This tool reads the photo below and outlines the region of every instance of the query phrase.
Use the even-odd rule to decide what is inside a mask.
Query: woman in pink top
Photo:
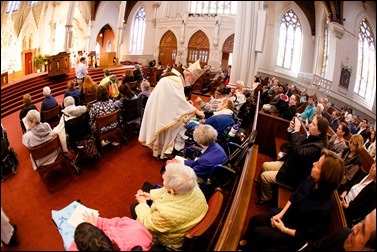
[[[109,219],[95,216],[93,215],[84,215],[84,220],[87,221],[78,225],[75,231],[74,237],[74,241],[69,248],[70,251],[126,251],[131,251],[135,246],[140,246],[144,252],[150,249],[152,242],[152,236],[142,223],[127,217],[117,217]]]

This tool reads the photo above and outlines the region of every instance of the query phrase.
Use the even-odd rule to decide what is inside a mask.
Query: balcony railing
[[[326,79],[314,74],[301,72],[300,74],[299,72],[297,79],[297,83],[305,87],[309,90],[316,91],[326,94],[328,94],[331,89],[332,85],[332,81]]]

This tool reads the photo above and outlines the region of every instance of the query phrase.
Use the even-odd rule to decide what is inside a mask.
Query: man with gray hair
[[[50,110],[51,109],[57,106],[58,106],[58,104],[56,100],[51,94],[51,89],[47,86],[46,85],[43,89],[44,100],[42,101],[41,106],[40,113],[41,117],[41,121],[44,122],[43,114],[42,111]],[[55,119],[51,119],[51,121],[57,120],[60,118],[53,118]]]

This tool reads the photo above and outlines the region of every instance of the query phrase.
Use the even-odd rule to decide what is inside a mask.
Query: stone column
[[[238,1],[236,18],[235,37],[234,42],[232,71],[230,79],[230,83],[234,83],[238,80],[243,80],[246,87],[251,87],[257,70],[257,53],[255,50],[257,31],[257,14],[258,10],[263,10],[263,1]]]

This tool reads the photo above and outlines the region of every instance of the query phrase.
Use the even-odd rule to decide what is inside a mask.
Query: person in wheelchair
[[[228,160],[228,156],[222,147],[216,142],[218,133],[212,126],[203,124],[199,124],[193,133],[193,138],[196,143],[202,148],[201,154],[197,159],[193,160],[185,159],[178,156],[170,160],[167,160],[166,165],[173,163],[181,163],[192,168],[197,176],[199,184],[203,183],[208,178],[213,167],[219,164],[223,164]],[[165,167],[163,167],[160,173],[163,173]]]

